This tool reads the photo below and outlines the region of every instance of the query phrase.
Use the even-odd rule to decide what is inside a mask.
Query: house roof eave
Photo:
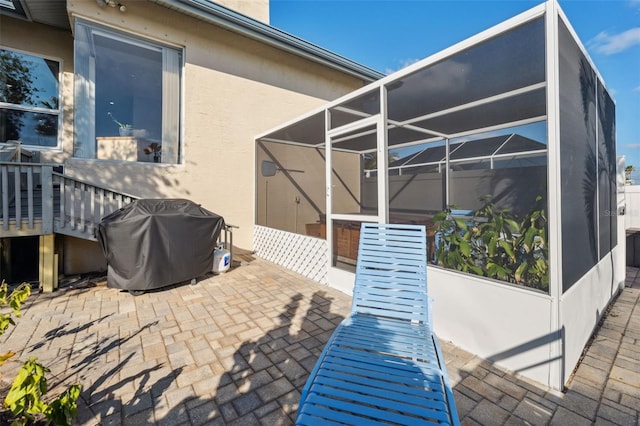
[[[364,65],[363,65],[274,27],[256,20],[218,4],[207,0],[149,0],[157,4],[204,21],[261,42],[340,71],[368,82],[376,81],[386,75]]]

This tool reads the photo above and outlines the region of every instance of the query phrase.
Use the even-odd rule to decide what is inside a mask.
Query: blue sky
[[[537,5],[543,1],[515,0],[410,0],[270,0],[271,25],[339,54],[382,72],[389,73],[435,53]],[[559,4],[593,60],[616,104],[618,154],[626,156],[626,162],[637,169],[635,180],[640,182],[640,0],[560,0]]]

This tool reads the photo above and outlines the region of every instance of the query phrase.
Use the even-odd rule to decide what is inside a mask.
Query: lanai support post
[[[39,276],[40,286],[43,292],[49,293],[54,291],[58,287],[57,260],[57,256],[55,253],[55,234],[40,235],[39,254]]]

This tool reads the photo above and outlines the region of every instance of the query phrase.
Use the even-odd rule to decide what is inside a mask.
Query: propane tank
[[[219,245],[214,251],[213,267],[212,269],[213,273],[217,274],[226,272],[230,268],[231,260],[230,250],[225,249],[223,245]]]

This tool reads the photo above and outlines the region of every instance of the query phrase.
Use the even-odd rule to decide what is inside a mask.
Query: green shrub
[[[40,414],[44,416],[47,424],[51,423],[63,426],[70,426],[77,413],[77,400],[80,396],[81,386],[76,384],[71,386],[49,404],[45,403],[42,398],[47,392],[47,381],[45,373],[51,371],[36,361],[36,357],[32,357],[27,361],[23,363],[4,401],[4,406],[9,409],[15,418],[11,424],[12,426],[23,425],[35,420],[36,416]],[[0,335],[3,335],[9,326],[15,326],[14,317],[18,319],[21,315],[21,306],[30,295],[31,289],[29,285],[24,283],[8,294],[8,285],[3,281],[0,287],[0,311],[9,308],[9,312],[0,314]],[[16,354],[10,351],[0,356],[0,366]]]
[[[436,233],[440,239],[435,255],[438,263],[444,267],[547,291],[549,285],[547,231],[547,219],[542,197],[537,196],[535,207],[520,219],[512,216],[508,210],[498,208],[487,199],[483,207],[475,212],[474,217],[453,217],[450,209],[437,213],[434,217]]]

